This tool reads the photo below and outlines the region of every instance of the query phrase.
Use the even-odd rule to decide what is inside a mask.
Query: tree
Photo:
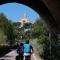
[[[30,35],[32,38],[37,39],[36,45],[38,46],[36,48],[39,54],[39,55],[44,57],[45,55],[48,56],[45,54],[44,54],[47,50],[48,52],[47,55],[49,53],[49,47],[48,49],[49,45],[49,32],[48,28],[46,24],[43,20],[44,19],[37,19],[37,20],[33,25],[33,27],[30,33]],[[39,48],[38,49],[38,47],[39,47]]]
[[[8,43],[13,44],[14,42],[14,38],[15,40],[14,35],[14,28],[12,22],[6,18],[6,17],[2,12],[0,15],[0,29],[2,29],[2,30],[7,37],[7,38],[6,42],[10,42]]]
[[[48,27],[44,21],[42,20],[37,20],[33,25],[33,27],[31,31],[30,30],[30,35],[33,39],[33,36],[35,40],[35,38],[37,38],[37,42],[34,40],[34,42],[31,43],[34,44],[35,43],[34,47],[36,48],[34,49],[38,49],[37,50],[41,57],[42,55],[44,59],[45,60],[60,60],[60,34],[56,34],[55,30],[53,33],[49,28],[48,30]]]

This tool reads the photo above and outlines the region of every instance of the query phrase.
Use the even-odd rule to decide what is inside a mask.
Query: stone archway
[[[51,50],[52,52],[51,45],[52,47],[51,41],[53,41],[53,44],[55,40],[58,40],[56,38],[56,36],[57,38],[56,33],[60,33],[59,29],[60,31],[60,20],[59,22],[60,18],[60,14],[59,7],[60,9],[59,4],[60,0],[59,1],[55,0],[36,0],[38,1],[34,0],[16,0],[18,1],[12,0],[13,1],[9,0],[4,0],[6,1],[3,0],[1,1],[0,2],[1,2],[0,5],[2,4],[9,3],[13,2],[20,3],[24,4],[30,7],[40,14],[46,22],[50,30],[49,37],[50,37],[49,41],[50,39],[50,58],[51,56]],[[54,40],[51,39],[54,38]],[[52,59],[51,58],[51,60],[52,60]]]

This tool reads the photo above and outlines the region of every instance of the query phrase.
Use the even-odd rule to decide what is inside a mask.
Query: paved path
[[[10,52],[4,56],[5,57],[0,58],[0,60],[15,60],[15,58],[18,54],[17,55],[16,50],[14,50]],[[43,60],[41,59],[38,57],[37,58],[35,54],[32,54],[32,59],[30,60]]]
[[[10,52],[4,56],[5,57],[0,58],[0,60],[15,60],[15,58],[17,55],[16,51],[14,50]]]

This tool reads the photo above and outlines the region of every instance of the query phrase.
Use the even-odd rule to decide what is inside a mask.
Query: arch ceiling
[[[14,0],[10,1],[12,0],[7,0],[3,1],[5,0],[0,0],[0,6],[2,4],[9,3],[13,2],[20,3],[24,4],[32,8],[37,12],[39,13],[37,14],[40,14],[44,19],[51,30],[56,32],[60,33],[60,0]]]

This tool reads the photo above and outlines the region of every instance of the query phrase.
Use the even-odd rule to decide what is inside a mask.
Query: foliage
[[[21,23],[19,22],[15,22],[12,24],[16,27],[21,25]]]
[[[46,24],[43,20],[37,20],[33,25],[33,27],[29,34],[30,34],[30,37],[34,39],[30,40],[33,41],[30,43],[32,43],[37,53],[38,50],[38,53],[41,54],[39,55],[45,59],[43,60],[60,60],[60,33],[59,35],[55,33],[54,32],[49,32],[49,30]],[[49,37],[49,34],[51,33],[51,37]],[[50,38],[50,39],[49,40],[49,38]],[[36,39],[37,39],[37,40],[36,41]]]
[[[0,29],[0,44],[5,44],[7,39],[7,37],[4,33],[2,29]]]
[[[3,32],[6,37],[7,35],[7,40],[5,41],[10,43],[8,44],[13,44],[14,42],[14,28],[11,21],[7,19],[5,15],[2,13],[0,15],[0,28]]]
[[[25,23],[23,26],[19,25],[17,24],[19,23],[14,23],[13,25],[15,26],[16,39],[19,40],[23,40],[23,41],[29,38],[28,35],[27,29],[28,31],[31,27],[32,23]],[[17,25],[18,27],[17,29],[16,27]]]
[[[38,49],[35,51],[38,51],[39,55],[44,57],[45,53],[44,55],[46,49],[49,49],[47,48],[49,45],[49,32],[48,28],[46,24],[43,20],[44,19],[37,19],[37,20],[33,25],[33,27],[31,31],[30,32],[30,37],[36,39],[37,39],[37,41],[35,40],[36,41],[35,45],[36,45],[35,49]],[[32,44],[34,44],[33,41]],[[37,48],[37,46],[38,46],[38,47]],[[48,50],[48,52],[49,52],[49,51]]]

